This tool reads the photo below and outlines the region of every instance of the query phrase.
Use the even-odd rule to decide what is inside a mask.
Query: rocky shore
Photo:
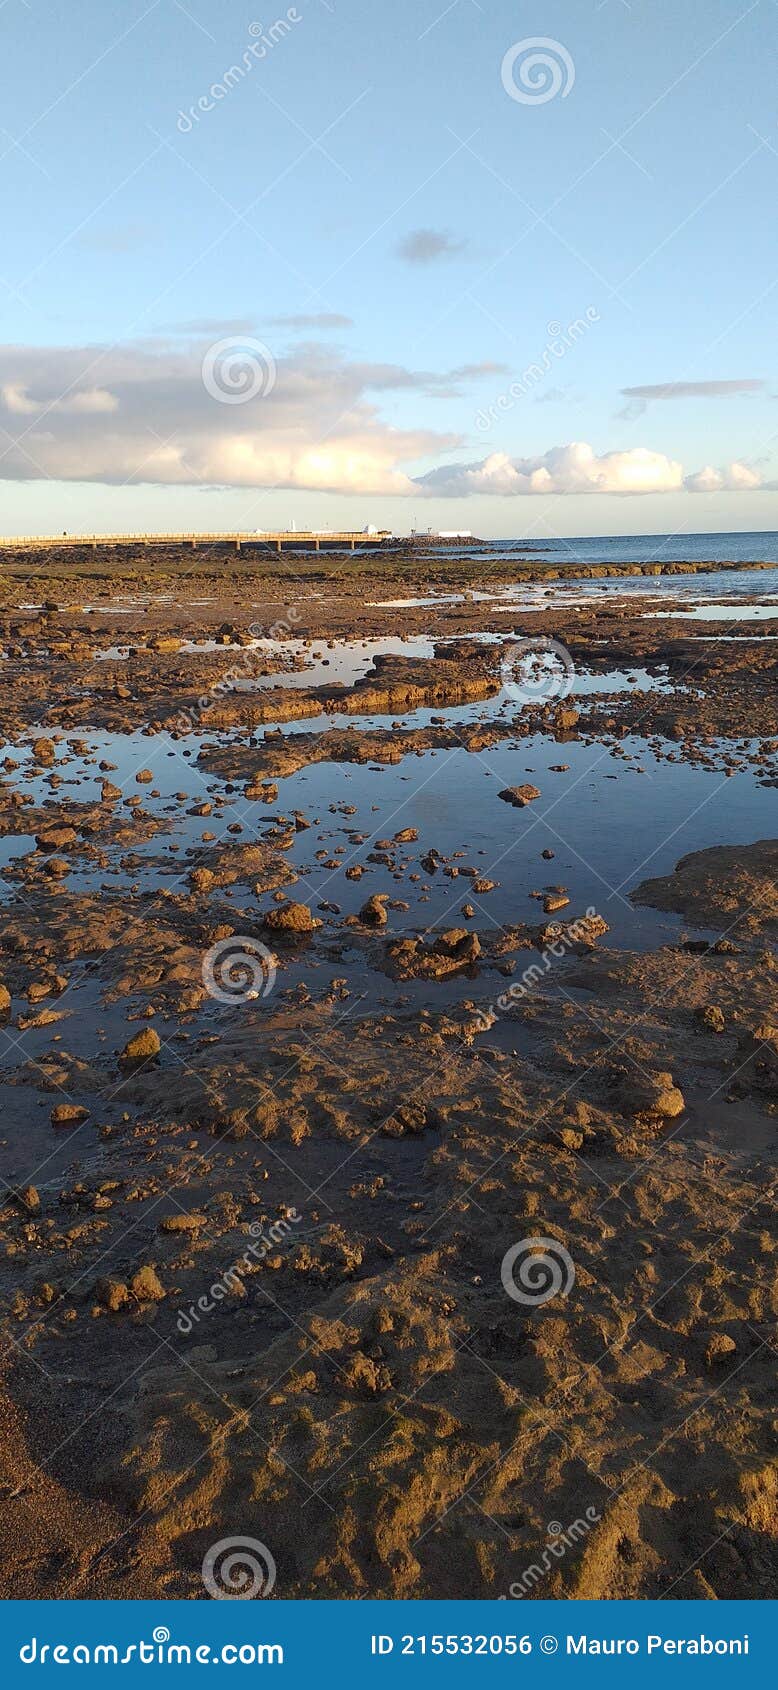
[[[772,593],[697,598],[690,568],[689,591],[660,620],[655,579],[627,594],[617,581],[659,566],[588,566],[575,579],[608,584],[574,594],[560,569],[501,557],[499,578],[472,558],[407,551],[386,556],[280,560],[277,571],[234,557],[100,554],[0,557],[0,636],[4,705],[0,759],[0,1086],[3,1103],[0,1316],[4,1595],[196,1598],[206,1551],[223,1538],[255,1537],[273,1552],[279,1597],[512,1597],[756,1597],[770,1595],[776,1573],[774,1145],[778,1102],[776,621],[742,619]],[[541,1578],[523,1582],[550,1539],[586,1522]]]

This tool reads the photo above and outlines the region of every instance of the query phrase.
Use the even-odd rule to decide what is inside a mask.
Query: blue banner
[[[65,1679],[122,1686],[164,1677],[176,1682],[252,1681],[258,1673],[289,1688],[343,1680],[344,1673],[381,1690],[416,1684],[526,1684],[548,1690],[595,1685],[606,1675],[613,1684],[741,1685],[767,1682],[775,1654],[776,1602],[720,1601],[573,1602],[443,1601],[303,1601],[63,1602],[9,1601],[0,1607],[3,1681],[12,1686]]]

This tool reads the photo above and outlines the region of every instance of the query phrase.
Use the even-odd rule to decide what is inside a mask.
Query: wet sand
[[[768,1597],[776,1574],[774,1153],[778,1073],[775,949],[777,921],[775,572],[655,578],[517,564],[420,554],[284,560],[278,568],[215,555],[0,558],[3,718],[0,751],[0,1091],[2,1098],[3,1593],[19,1596],[198,1597],[205,1552],[222,1538],[258,1538],[277,1563],[277,1597]]]

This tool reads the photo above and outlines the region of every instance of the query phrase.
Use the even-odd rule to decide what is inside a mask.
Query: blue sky
[[[466,528],[495,536],[778,527],[778,378],[773,368],[778,274],[774,207],[778,185],[776,0],[572,0],[528,5],[499,0],[300,1],[293,7],[216,0],[6,0],[0,9],[6,75],[0,137],[3,249],[0,265],[0,531],[9,532],[314,525]]]

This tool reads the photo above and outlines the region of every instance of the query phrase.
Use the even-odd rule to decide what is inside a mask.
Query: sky
[[[778,529],[778,376],[774,368],[778,292],[777,0],[392,0],[297,0],[55,0],[0,0],[5,81],[0,127],[0,314],[0,534],[299,528],[465,529],[495,537]]]

